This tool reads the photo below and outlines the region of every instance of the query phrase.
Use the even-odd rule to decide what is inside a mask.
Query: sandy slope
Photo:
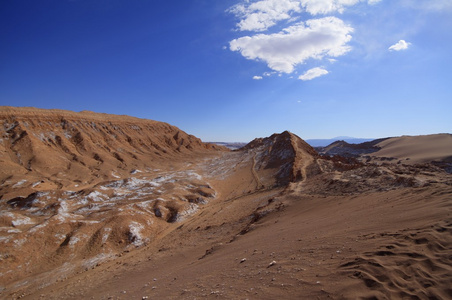
[[[349,299],[364,298],[393,299],[397,298],[446,299],[451,298],[452,268],[450,259],[452,252],[451,182],[416,188],[411,187],[336,196],[284,192],[280,189],[264,191],[227,202],[216,202],[189,220],[176,224],[154,244],[125,255],[30,295],[30,300],[40,295],[47,299],[60,298],[77,299],[91,297],[98,299],[174,298],[189,299],[206,298],[233,299],[309,299],[318,298]]]
[[[385,140],[375,145],[382,148],[380,150],[371,154],[380,157],[394,157],[398,159],[408,160],[412,163],[424,163],[434,161],[443,161],[452,162],[452,134],[434,134],[436,135],[416,136],[406,136],[391,138]]]
[[[389,299],[402,298],[425,299],[450,299],[452,295],[452,176],[432,165],[374,164],[339,158],[324,159],[296,135],[286,132],[255,140],[238,152],[210,146],[168,124],[127,117],[88,113],[2,108],[3,127],[1,161],[3,168],[0,204],[0,297],[34,299],[139,299],[148,298],[191,299],[208,298],[231,299]]]

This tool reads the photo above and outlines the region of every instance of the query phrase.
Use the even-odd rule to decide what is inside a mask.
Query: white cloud
[[[246,58],[252,60],[261,60],[267,63],[268,67],[275,71],[280,72],[289,73],[293,72],[295,66],[304,62],[309,59],[317,59],[338,57],[348,52],[350,48],[347,44],[351,39],[352,28],[336,17],[324,17],[326,18],[313,19],[293,25],[278,33],[270,34],[257,34],[253,36],[246,36],[230,41],[230,50],[239,52]]]
[[[382,0],[323,0],[299,0],[307,12],[313,15],[320,14],[324,14],[336,12],[343,13],[345,7],[350,6],[356,5],[360,2],[366,2],[371,5],[376,4]]]
[[[345,6],[352,6],[358,3],[360,0],[301,0],[303,6],[307,12],[313,15],[330,13],[335,12],[343,13]]]
[[[388,48],[391,51],[399,51],[408,49],[408,47],[412,44],[410,43],[409,43],[404,40],[400,40],[400,41],[393,45]]]
[[[299,79],[304,81],[311,80],[318,77],[325,75],[329,73],[328,71],[322,68],[318,67],[310,69],[303,74],[298,77]]]
[[[264,31],[281,21],[293,19],[293,14],[304,11],[312,15],[327,14],[337,12],[342,13],[347,6],[352,6],[365,0],[262,0],[250,2],[249,0],[245,0],[244,3],[238,4],[230,8],[228,11],[234,14],[241,19],[237,26],[238,29],[242,31]],[[368,4],[376,4],[382,0],[367,0]]]
[[[253,76],[254,81],[255,80],[260,80],[264,78],[261,76]]]
[[[229,11],[233,13],[242,20],[237,25],[238,29],[242,31],[248,30],[249,31],[263,31],[274,25],[279,21],[289,19],[291,18],[290,13],[293,12],[300,12],[301,10],[300,1],[294,0],[263,0],[250,3],[246,0],[246,4],[239,4],[232,7]]]

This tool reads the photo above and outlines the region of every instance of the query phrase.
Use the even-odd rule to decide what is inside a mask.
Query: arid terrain
[[[351,146],[339,143],[326,147],[319,153],[297,136],[288,131],[265,138],[258,138],[238,150],[206,143],[169,124],[125,116],[28,108],[0,107],[0,298],[5,299],[376,299],[452,299],[452,135],[446,134],[412,137],[393,137]]]

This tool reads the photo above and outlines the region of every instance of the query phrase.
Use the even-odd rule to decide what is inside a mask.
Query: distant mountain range
[[[334,138],[328,139],[310,139],[304,140],[313,147],[324,147],[329,145],[333,143],[334,142],[342,140],[350,144],[358,144],[371,141],[375,139],[365,138],[357,138],[345,136],[339,136]]]

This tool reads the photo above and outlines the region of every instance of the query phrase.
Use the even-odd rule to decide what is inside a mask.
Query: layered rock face
[[[188,134],[173,126],[160,122],[129,117],[86,112],[76,113],[68,111],[2,107],[0,111],[0,160],[2,167],[0,174],[3,189],[8,187],[8,177],[13,185],[18,183],[13,180],[18,174],[28,181],[22,183],[22,187],[33,185],[35,190],[41,187],[72,187],[125,176],[134,170],[152,168],[163,160],[177,159],[185,154],[221,147],[203,143],[200,139]]]
[[[255,153],[254,159],[255,163],[254,169],[260,173],[266,173],[274,180],[276,185],[285,185],[291,182],[295,182],[306,179],[309,167],[311,171],[316,168],[312,164],[318,156],[317,152],[307,143],[297,136],[287,131],[280,134],[274,134],[267,138],[259,138],[254,140],[245,146],[243,150]]]

